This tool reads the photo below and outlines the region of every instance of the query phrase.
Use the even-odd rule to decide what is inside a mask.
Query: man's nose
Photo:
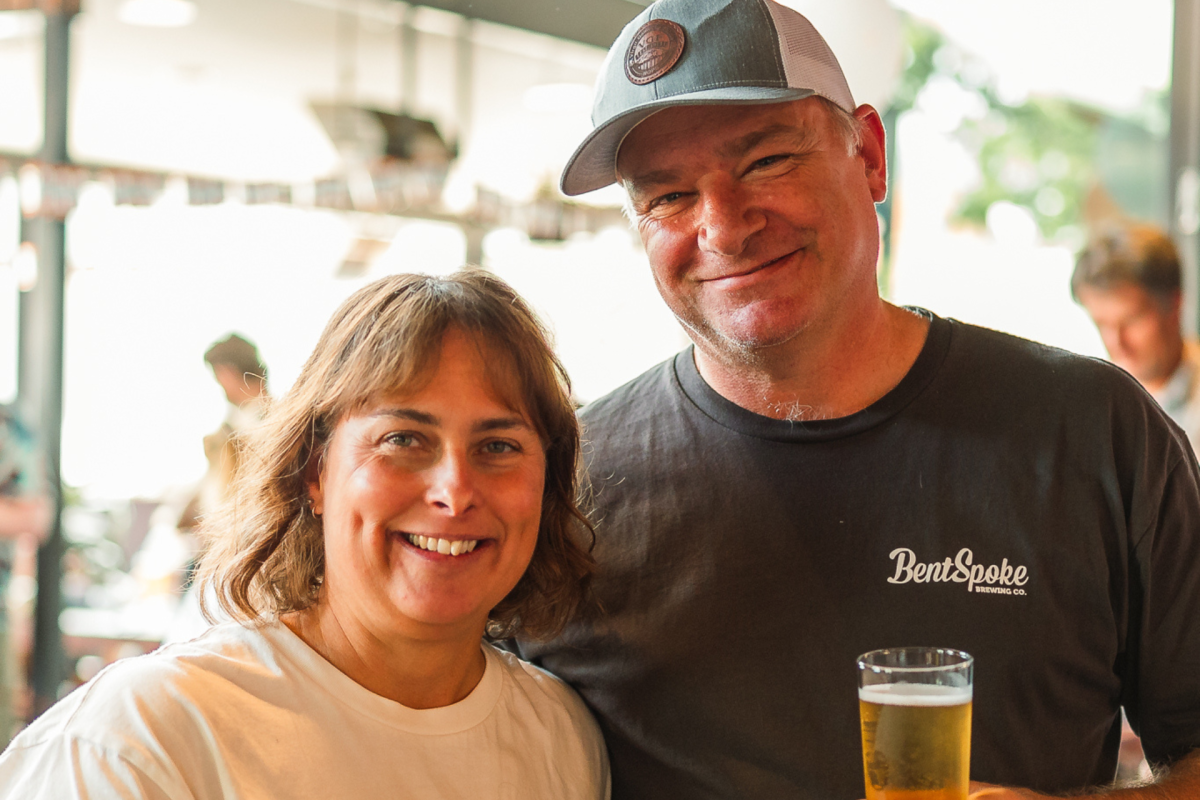
[[[1123,327],[1118,327],[1112,333],[1106,342],[1111,355],[1115,357],[1126,357],[1131,351],[1131,338],[1128,330]]]
[[[722,255],[733,256],[741,254],[751,237],[765,226],[766,219],[764,213],[753,204],[746,189],[733,180],[715,179],[701,189],[701,216],[698,234],[699,247],[704,251]]]
[[[452,516],[461,515],[474,506],[476,502],[475,476],[467,455],[463,453],[446,452],[428,472],[428,483],[426,493],[426,501],[437,510]]]

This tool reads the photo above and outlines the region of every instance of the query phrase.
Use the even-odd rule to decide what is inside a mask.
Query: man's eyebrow
[[[758,130],[752,131],[719,147],[716,152],[720,157],[735,158],[743,156],[763,142],[772,139],[784,140],[790,147],[805,147],[813,145],[817,139],[815,132],[812,128],[777,123]]]
[[[413,409],[398,407],[390,407],[376,410],[369,416],[376,417],[383,416],[407,420],[421,424],[435,427],[441,424],[441,420],[435,415]],[[472,430],[476,432],[487,432],[499,430],[509,430],[532,427],[520,415],[514,414],[510,416],[495,417],[482,420],[472,425]]]
[[[772,139],[781,139],[787,146],[799,149],[805,149],[815,145],[817,138],[815,131],[810,128],[778,123],[748,133],[722,145],[716,151],[718,156],[726,158],[740,158],[763,142]],[[631,199],[652,192],[655,187],[674,182],[679,179],[678,171],[670,169],[653,170],[624,178],[623,184]]]
[[[653,187],[671,183],[679,180],[679,174],[676,170],[665,169],[661,170],[654,170],[624,179],[623,183],[628,194],[632,197],[649,192]]]

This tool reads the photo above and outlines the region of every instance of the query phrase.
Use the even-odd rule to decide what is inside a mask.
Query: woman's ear
[[[305,481],[309,497],[309,506],[314,516],[320,516],[323,512],[323,470],[325,449],[323,445],[319,450],[315,450],[309,457],[305,470]]]

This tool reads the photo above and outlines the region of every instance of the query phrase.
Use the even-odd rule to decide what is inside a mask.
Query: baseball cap
[[[820,34],[803,15],[773,0],[657,0],[629,23],[611,46],[596,84],[592,118],[594,129],[572,155],[563,172],[560,185],[565,195],[576,195],[602,188],[616,181],[616,159],[621,143],[633,128],[659,110],[682,105],[775,103],[819,95],[851,113],[856,107],[838,61]]]

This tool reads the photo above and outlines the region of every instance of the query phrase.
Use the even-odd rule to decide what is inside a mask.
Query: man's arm
[[[44,539],[49,527],[50,515],[50,504],[45,496],[33,496],[29,497],[0,497],[0,540],[16,538],[26,534],[34,534],[39,541]]]
[[[1072,800],[1169,800],[1194,800],[1200,797],[1200,750],[1196,750],[1177,761],[1151,784],[1119,789],[1103,789],[1091,794],[1071,795]],[[1029,790],[995,786],[972,781],[969,800],[1048,800],[1052,797]]]

